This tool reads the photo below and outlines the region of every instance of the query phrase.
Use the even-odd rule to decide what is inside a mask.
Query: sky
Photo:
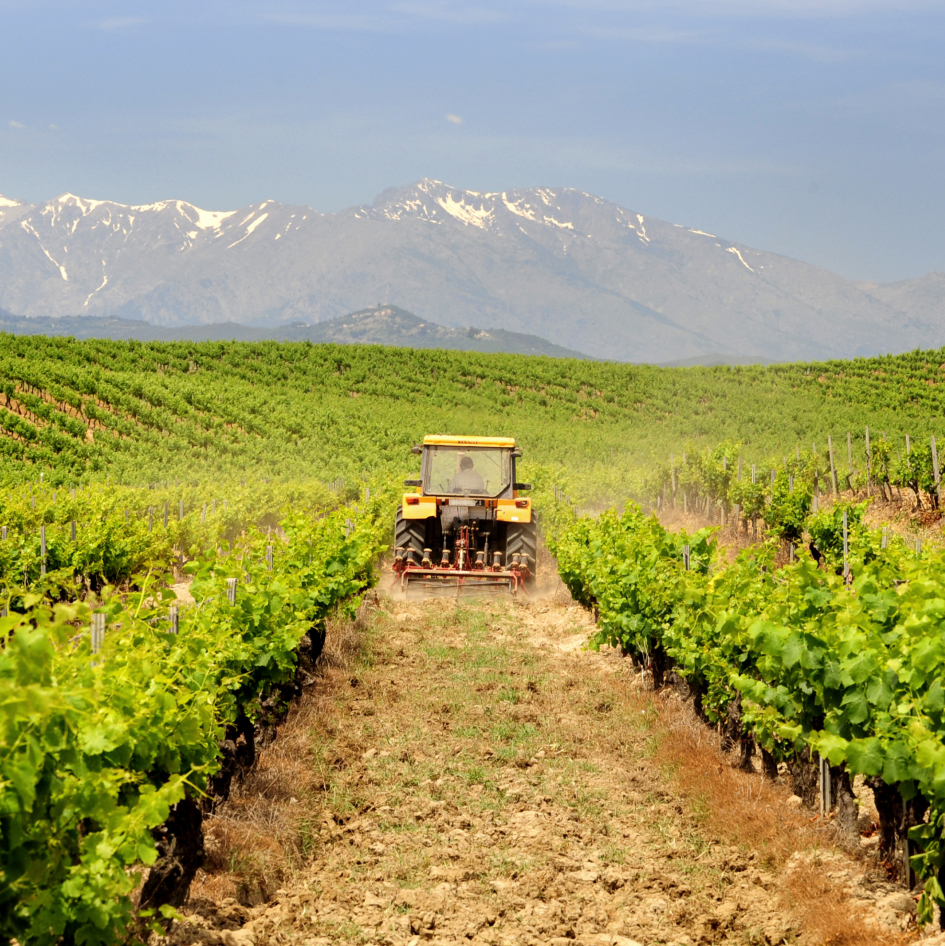
[[[372,201],[380,191],[428,177],[480,192],[535,186],[574,187],[612,200],[636,212],[722,235],[748,246],[785,254],[860,280],[894,281],[945,269],[945,0],[509,0],[370,2],[222,0],[91,2],[80,0],[0,0],[0,194],[37,203],[65,192],[137,205],[174,197],[217,211],[270,199],[331,211]]]

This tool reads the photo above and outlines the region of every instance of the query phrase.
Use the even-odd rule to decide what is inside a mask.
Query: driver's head
[[[461,458],[460,463],[460,469],[465,471],[472,469],[474,464],[472,458],[467,455]]]

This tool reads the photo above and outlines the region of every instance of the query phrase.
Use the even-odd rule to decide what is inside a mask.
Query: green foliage
[[[791,482],[790,474],[783,470],[777,474],[767,507],[762,506],[762,515],[771,535],[798,544],[801,540],[812,503],[812,491],[800,478],[797,482]]]
[[[831,565],[838,566],[843,564],[843,521],[845,512],[847,519],[848,546],[853,546],[864,533],[863,520],[868,505],[867,501],[856,503],[848,501],[839,501],[827,509],[811,515],[806,522],[806,528],[813,544]]]
[[[274,568],[269,572],[265,559],[266,535],[250,528],[220,554],[213,547],[189,563],[196,606],[180,608],[178,635],[170,634],[169,608],[176,599],[162,581],[140,576],[129,582],[141,590],[123,595],[109,587],[77,604],[51,604],[41,591],[8,588],[2,603],[12,611],[0,621],[0,791],[0,939],[14,938],[24,946],[70,941],[86,944],[112,944],[125,937],[132,915],[129,895],[139,880],[135,868],[152,863],[157,853],[151,830],[167,818],[169,807],[187,794],[200,793],[219,766],[220,740],[241,711],[252,719],[262,700],[295,670],[297,644],[338,606],[351,600],[372,582],[372,565],[385,544],[393,498],[376,496],[354,508],[342,507],[317,519],[300,512],[282,518],[287,541],[276,542]],[[102,650],[93,656],[89,645],[92,611],[105,615],[107,630]],[[146,551],[156,561],[167,551],[164,536]],[[235,605],[227,600],[227,578],[238,579]],[[107,505],[111,495],[90,498],[90,502]]]
[[[39,591],[67,601],[87,591],[99,591],[106,585],[120,585],[135,575],[164,570],[206,550],[232,544],[247,528],[263,529],[277,525],[288,513],[319,515],[356,493],[353,489],[332,491],[319,482],[266,484],[257,482],[246,485],[231,483],[149,489],[100,484],[75,490],[38,488],[0,488],[0,524],[7,529],[7,540],[0,540],[0,589]],[[46,576],[42,576],[40,527],[46,527]]]
[[[586,510],[634,497],[651,504],[685,499],[689,507],[764,519],[771,535],[798,542],[807,529],[831,566],[838,564],[836,511],[810,519],[811,498],[832,488],[826,434],[840,443],[853,430],[852,462],[835,449],[834,466],[840,485],[911,488],[917,497],[935,492],[929,437],[945,407],[944,350],[822,364],[676,369],[503,355],[279,343],[126,343],[0,336],[0,511],[0,602],[13,612],[0,622],[0,934],[31,944],[71,938],[92,944],[114,942],[126,928],[135,868],[155,855],[150,830],[183,793],[199,791],[214,770],[220,730],[291,674],[299,637],[370,582],[370,564],[390,526],[392,500],[361,498],[357,484],[416,472],[408,448],[429,432],[512,435],[526,450],[519,478],[530,481],[565,582],[580,602],[600,609],[600,637],[650,660],[673,660],[698,688],[708,717],[723,721],[736,698],[761,744],[781,758],[805,742],[854,772],[876,774],[933,802],[916,863],[929,878],[939,865],[945,793],[940,646],[944,594],[935,557],[920,559],[862,527],[862,508],[849,505],[852,584],[805,559],[775,574],[772,545],[752,548],[723,570],[712,562],[711,532],[671,535],[634,505],[593,519],[577,516],[569,496]],[[166,573],[187,563],[200,606],[182,611],[180,636],[168,636]],[[266,529],[281,522],[286,531],[272,574],[261,565]],[[105,650],[92,661],[88,641],[91,608],[107,613]],[[226,604],[225,578],[241,578],[236,606]],[[38,534],[46,529],[45,575]]]

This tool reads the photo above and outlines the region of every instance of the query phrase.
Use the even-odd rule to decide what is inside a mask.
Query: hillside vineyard
[[[709,448],[727,439],[739,440],[745,461],[825,444],[829,433],[838,444],[851,430],[857,455],[862,454],[866,426],[894,441],[907,435],[926,443],[945,407],[945,350],[821,364],[670,369],[560,359],[356,346],[261,343],[145,343],[0,336],[0,478],[7,483],[35,479],[37,469],[44,469],[47,483],[73,484],[106,477],[133,485],[210,475],[361,480],[367,473],[402,472],[409,467],[409,448],[431,430],[514,436],[524,446],[526,466],[560,469],[565,478],[586,480],[588,497],[626,496],[653,464],[681,454],[688,444]]]

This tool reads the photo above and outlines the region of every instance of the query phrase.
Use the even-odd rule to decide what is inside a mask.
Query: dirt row
[[[912,937],[914,902],[911,894],[886,882],[880,865],[832,849],[834,835],[811,812],[799,811],[788,787],[733,770],[714,739],[674,694],[654,694],[629,662],[612,651],[594,652],[583,646],[594,631],[588,614],[563,599],[538,602],[432,600],[410,604],[381,597],[363,622],[356,658],[330,660],[252,776],[208,825],[210,860],[194,884],[185,922],[176,923],[169,937],[174,946],[198,943],[246,946],[269,944],[540,944],[612,946],[719,943],[774,944],[802,942],[895,943]],[[774,843],[789,827],[796,851]],[[755,835],[739,835],[739,826],[752,823]],[[724,799],[713,793],[725,779]]]

